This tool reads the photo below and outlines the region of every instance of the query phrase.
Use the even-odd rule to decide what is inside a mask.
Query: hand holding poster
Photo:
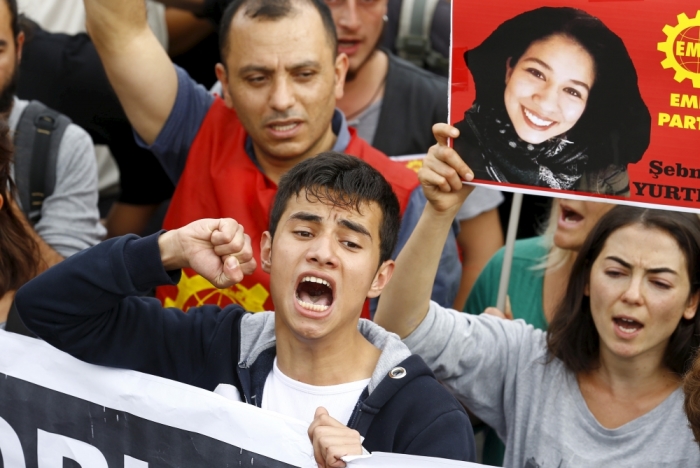
[[[454,148],[475,172],[477,182],[516,192],[535,191],[556,196],[605,198],[619,203],[652,204],[691,210],[700,207],[700,163],[697,158],[700,135],[700,14],[696,2],[655,0],[642,2],[577,1],[557,2],[498,0],[484,4],[454,1],[450,121],[462,134],[454,140]]]

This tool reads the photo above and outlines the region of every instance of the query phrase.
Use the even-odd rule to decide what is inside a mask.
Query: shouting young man
[[[342,456],[362,453],[362,449],[467,460],[474,460],[474,440],[468,417],[459,403],[440,385],[420,357],[411,354],[398,338],[371,322],[359,319],[365,300],[379,295],[393,273],[394,263],[390,256],[396,243],[400,221],[398,201],[389,184],[377,171],[357,158],[329,152],[299,163],[282,178],[271,212],[270,230],[262,235],[261,267],[270,274],[275,313],[250,314],[237,304],[222,309],[212,304],[190,309],[188,314],[161,306],[158,301],[138,296],[156,286],[178,282],[181,268],[190,267],[219,287],[228,287],[256,269],[249,240],[235,220],[201,220],[174,230],[141,239],[133,235],[110,240],[53,268],[18,291],[17,306],[27,326],[46,341],[80,359],[97,364],[138,370],[211,390],[232,398],[310,422],[309,432],[319,466],[343,466]]]

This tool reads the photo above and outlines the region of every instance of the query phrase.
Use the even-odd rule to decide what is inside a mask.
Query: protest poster
[[[165,379],[133,371],[108,368],[84,363],[38,340],[0,330],[0,468],[136,468],[195,467],[316,468],[306,423],[243,403],[229,400],[219,394]],[[376,453],[368,458],[353,460],[347,465],[352,468],[375,467],[470,467],[474,464],[429,458]]]
[[[605,199],[612,202],[693,211],[700,209],[700,6],[696,1],[678,0],[611,1],[601,0],[543,1],[539,0],[495,0],[487,2],[453,2],[450,121],[462,134],[452,142],[455,149],[475,172],[477,184],[492,185],[507,191],[592,200]]]

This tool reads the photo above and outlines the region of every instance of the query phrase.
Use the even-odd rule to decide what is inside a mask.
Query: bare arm
[[[428,202],[420,219],[409,239],[396,260],[396,267],[391,280],[382,293],[374,319],[376,323],[404,338],[410,334],[424,319],[428,311],[432,287],[437,270],[442,250],[453,220],[459,209],[469,193],[473,190],[473,186],[464,186],[461,180],[472,180],[474,175],[453,149],[447,146],[447,138],[459,136],[458,130],[446,124],[437,124],[432,128],[438,144],[431,148],[419,173],[419,177]]]
[[[461,221],[460,226],[460,232],[457,238],[458,243],[462,252],[462,274],[460,287],[452,307],[457,310],[463,309],[470,292],[478,277],[484,267],[499,248],[503,246],[503,234],[497,209],[492,209],[473,218]]]
[[[169,57],[148,26],[144,0],[85,0],[87,28],[99,54],[109,79],[124,109],[129,120],[136,131],[147,144],[153,143],[163,127],[174,105],[178,85],[177,76]]]

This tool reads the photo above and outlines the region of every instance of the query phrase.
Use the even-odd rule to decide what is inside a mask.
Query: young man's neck
[[[337,139],[337,135],[333,132],[332,121],[331,121],[326,132],[304,153],[296,156],[280,157],[272,155],[266,152],[253,141],[253,146],[257,162],[264,174],[277,185],[281,177],[293,167],[297,164],[311,157],[313,157],[323,152],[332,150]]]
[[[373,103],[382,98],[384,94],[385,83],[388,70],[388,55],[380,49],[376,49],[371,56],[360,68],[351,80],[346,80],[343,98],[337,101],[337,105],[343,112],[350,121],[360,114]]]
[[[342,335],[327,336],[322,339],[310,341],[303,341],[289,333],[285,333],[278,329],[277,338],[277,363],[280,370],[283,374],[290,378],[310,385],[321,386],[337,385],[371,378],[378,361],[381,351],[373,345],[356,329]]]

